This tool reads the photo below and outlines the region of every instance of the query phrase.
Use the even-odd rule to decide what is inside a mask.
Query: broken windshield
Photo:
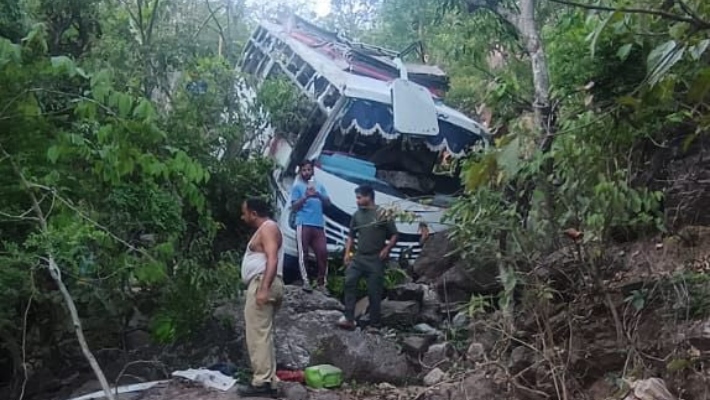
[[[322,169],[358,184],[369,183],[378,191],[405,198],[438,196],[452,196],[460,193],[461,188],[459,159],[482,139],[479,135],[445,120],[446,116],[439,115],[439,133],[434,136],[418,136],[401,134],[393,129],[392,106],[383,103],[355,98],[351,98],[326,138],[319,159]]]

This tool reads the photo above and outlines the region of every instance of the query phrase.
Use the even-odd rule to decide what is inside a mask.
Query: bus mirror
[[[392,84],[391,94],[392,98],[393,118],[394,127],[395,131],[407,134],[429,136],[436,136],[439,132],[439,128],[436,107],[429,91],[424,87],[408,80],[404,79],[395,79]]]

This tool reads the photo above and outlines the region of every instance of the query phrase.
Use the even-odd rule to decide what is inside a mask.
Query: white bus
[[[356,210],[354,190],[360,184],[370,184],[375,190],[377,204],[417,216],[414,222],[398,222],[399,241],[392,254],[393,258],[413,260],[419,255],[422,230],[432,233],[447,229],[440,221],[445,210],[462,190],[457,160],[474,150],[488,145],[488,133],[483,125],[444,104],[441,99],[447,87],[447,78],[439,68],[420,64],[403,64],[400,54],[389,50],[349,41],[334,33],[323,30],[295,16],[290,16],[281,22],[261,22],[249,40],[239,65],[242,72],[253,79],[254,90],[269,78],[286,78],[310,100],[312,108],[308,113],[308,126],[297,132],[287,133],[265,128],[259,138],[260,147],[251,149],[273,159],[278,167],[273,174],[273,187],[277,200],[277,215],[284,237],[286,270],[297,271],[297,252],[295,226],[289,196],[298,164],[305,159],[315,160],[314,178],[326,186],[333,204],[325,210],[328,252],[341,252],[347,236],[350,217]]]

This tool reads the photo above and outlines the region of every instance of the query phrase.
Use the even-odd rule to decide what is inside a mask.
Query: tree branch
[[[690,12],[688,17],[662,10],[634,8],[619,8],[604,6],[600,6],[574,2],[565,0],[547,0],[556,3],[584,9],[601,11],[618,12],[630,14],[637,14],[658,16],[662,18],[674,21],[687,23],[699,29],[710,29],[710,22],[697,18]],[[686,7],[681,7],[687,12]]]
[[[111,392],[110,387],[104,373],[92,353],[85,338],[82,326],[75,303],[61,277],[61,271],[55,260],[53,255],[49,253],[46,259],[48,269],[52,278],[58,286],[69,312],[77,339],[84,355],[100,383],[102,389],[109,400],[115,400],[115,395]],[[15,164],[10,155],[0,143],[0,150],[5,157],[9,158],[13,169],[30,198],[40,229],[43,234],[48,234],[49,232],[47,220],[38,200],[33,191],[33,186],[28,182],[20,168]]]

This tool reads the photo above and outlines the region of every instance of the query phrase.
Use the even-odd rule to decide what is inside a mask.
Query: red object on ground
[[[282,381],[293,382],[304,383],[305,379],[304,372],[302,371],[276,370],[276,376]]]

